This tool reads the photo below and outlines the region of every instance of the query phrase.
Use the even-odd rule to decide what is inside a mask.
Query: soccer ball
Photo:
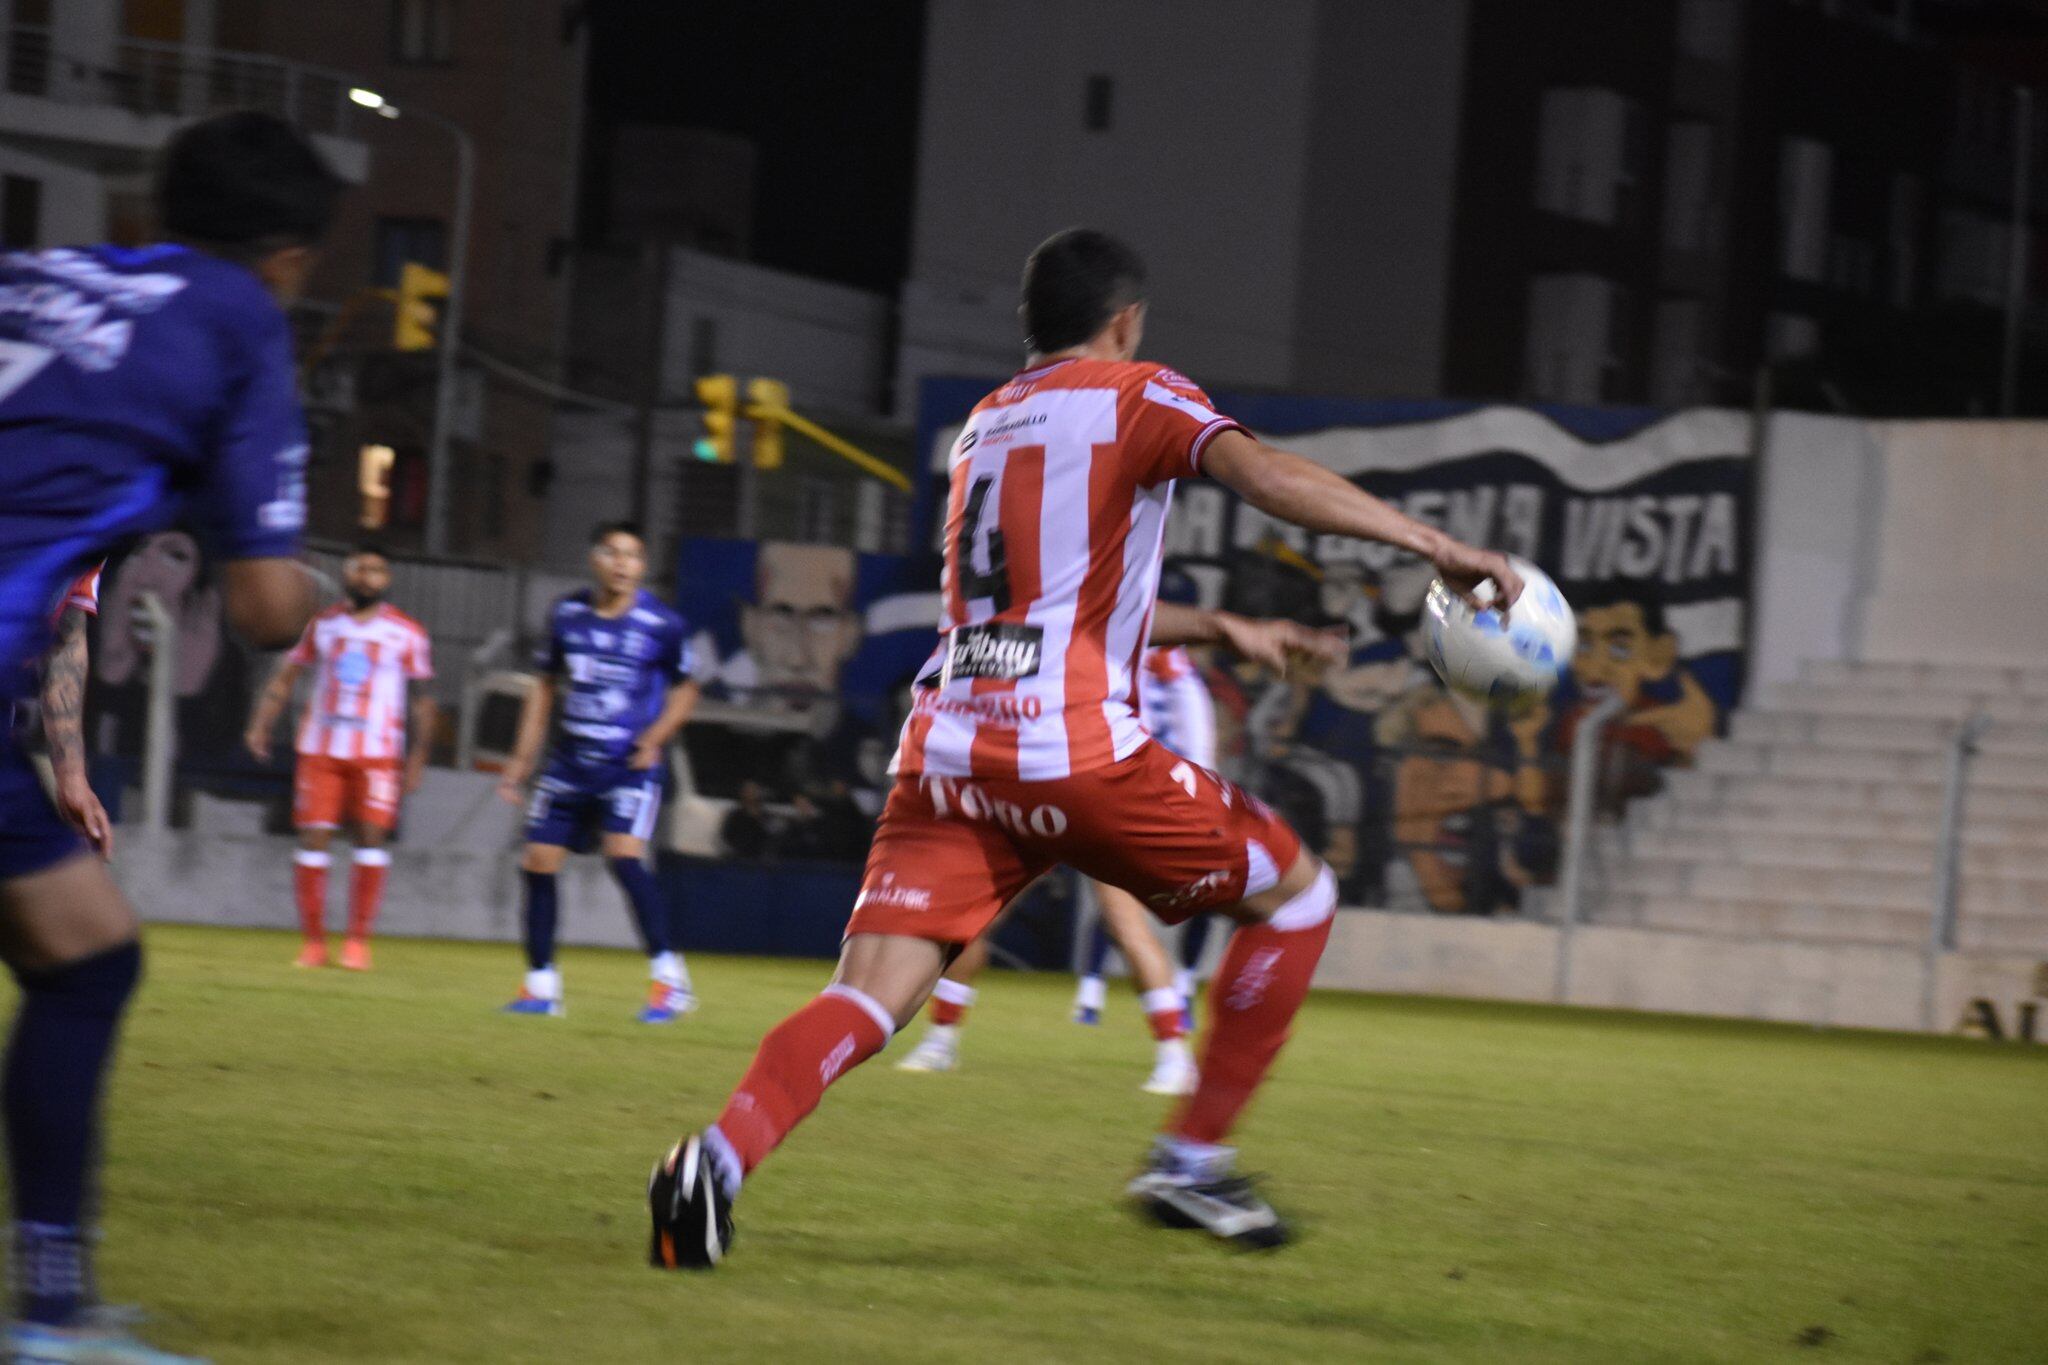
[[[1577,634],[1575,616],[1553,581],[1532,563],[1511,556],[1510,561],[1526,585],[1504,624],[1497,610],[1475,609],[1438,579],[1431,583],[1425,600],[1423,625],[1430,661],[1449,687],[1477,698],[1516,707],[1531,705],[1550,691],[1575,653]],[[1480,584],[1475,594],[1483,603],[1492,600],[1496,586],[1489,580]]]

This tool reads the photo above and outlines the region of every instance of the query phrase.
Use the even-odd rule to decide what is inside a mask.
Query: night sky
[[[598,0],[591,8],[590,110],[593,134],[614,122],[642,122],[707,128],[749,138],[758,148],[753,258],[763,264],[894,294],[907,269],[914,175],[924,0],[729,0],[722,5],[692,0]]]

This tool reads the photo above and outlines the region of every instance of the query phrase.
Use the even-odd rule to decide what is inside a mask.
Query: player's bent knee
[[[522,871],[540,874],[554,874],[560,871],[566,861],[567,851],[563,846],[528,844],[525,849],[520,864]]]

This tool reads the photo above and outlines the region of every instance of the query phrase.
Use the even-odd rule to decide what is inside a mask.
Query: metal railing
[[[191,118],[232,109],[251,109],[274,114],[309,132],[352,137],[360,112],[347,96],[352,80],[346,74],[266,55],[204,49],[181,44],[132,39],[118,41],[104,58],[89,58],[56,51],[49,27],[14,23],[4,30],[6,49],[0,71],[6,92],[69,104],[117,107],[137,115]]]
[[[1628,705],[1624,697],[1616,692],[1604,698],[1580,720],[1571,747],[1566,820],[1558,901],[1558,926],[1554,997],[1560,1004],[1569,1000],[1575,931],[1583,916],[1589,843],[1593,835],[1593,816],[1598,784],[1596,768],[1601,743],[1610,724]]]
[[[177,623],[156,592],[142,592],[137,603],[150,625],[152,640],[147,687],[147,714],[142,774],[143,827],[154,833],[164,831],[169,825],[173,775],[177,754],[177,719],[174,693],[178,647]]]
[[[1923,966],[1923,1022],[1928,1031],[1937,1031],[1939,963],[1942,955],[1957,948],[1961,874],[1961,849],[1969,771],[1983,737],[1993,724],[1993,717],[1981,709],[1973,712],[1958,729],[1948,748],[1939,825],[1936,837],[1932,900]]]

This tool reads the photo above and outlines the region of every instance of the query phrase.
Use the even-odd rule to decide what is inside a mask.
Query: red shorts
[[[1040,874],[1060,863],[1133,893],[1167,924],[1241,900],[1275,885],[1301,852],[1300,838],[1278,814],[1240,788],[1152,741],[1121,763],[1064,779],[1033,781],[964,779],[926,776],[898,778],[882,814],[848,932],[891,934],[964,944],[978,937],[1009,901]]]
[[[294,825],[298,828],[334,828],[345,822],[391,830],[396,826],[401,793],[400,760],[393,758],[371,759],[347,759],[301,753],[297,758],[294,791]]]

